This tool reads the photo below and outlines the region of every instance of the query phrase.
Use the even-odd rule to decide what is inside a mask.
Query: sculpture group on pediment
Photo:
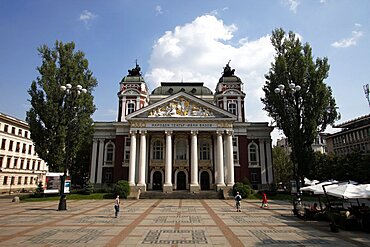
[[[172,101],[167,105],[158,107],[149,112],[148,118],[149,117],[203,117],[214,117],[213,113],[206,108],[205,107],[193,105],[188,101],[184,99],[179,99],[181,100],[176,100]]]

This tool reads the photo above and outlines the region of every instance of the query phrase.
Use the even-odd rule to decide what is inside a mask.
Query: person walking
[[[264,207],[264,208],[268,208],[268,202],[267,197],[265,192],[262,192],[262,201],[261,208]]]
[[[235,197],[236,206],[237,212],[241,212],[241,203],[240,203],[242,198],[239,192],[238,191]]]
[[[115,216],[116,219],[118,216],[118,215],[120,208],[120,201],[119,196],[118,194],[114,202]]]

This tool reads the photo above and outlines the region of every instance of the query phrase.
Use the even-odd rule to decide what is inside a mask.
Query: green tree
[[[76,155],[86,143],[90,141],[93,125],[93,121],[90,116],[95,112],[95,107],[91,93],[97,84],[97,80],[93,76],[88,67],[88,61],[82,51],[75,51],[75,45],[73,42],[64,44],[60,41],[56,41],[55,46],[51,49],[46,44],[38,48],[38,52],[42,59],[42,64],[37,69],[39,75],[32,83],[28,92],[31,97],[30,101],[31,105],[26,118],[30,128],[31,136],[35,144],[35,150],[41,158],[47,162],[50,171],[59,172],[64,172],[67,170],[75,170],[80,164],[76,165]],[[61,90],[61,86],[64,86],[68,84],[74,85],[69,94],[67,94]],[[81,94],[75,89],[78,84],[88,91]]]
[[[280,183],[280,182],[284,185],[290,185],[290,180],[294,179],[293,178],[293,165],[285,148],[277,146],[276,146],[272,148],[273,164],[274,179],[276,183]]]
[[[329,67],[327,58],[318,58],[314,59],[312,55],[312,49],[308,43],[302,44],[299,38],[291,30],[287,36],[283,29],[277,29],[272,32],[271,40],[276,52],[274,60],[268,73],[265,75],[266,81],[264,88],[265,97],[261,99],[264,107],[270,117],[274,119],[278,128],[282,129],[292,149],[291,157],[293,162],[297,165],[297,176],[301,178],[308,173],[313,156],[313,152],[311,146],[318,131],[324,131],[329,124],[333,124],[335,120],[339,119],[339,114],[333,97],[331,88],[325,85],[324,80],[328,77]],[[286,94],[279,94],[274,91],[279,85],[284,85],[286,90]],[[294,84],[300,86],[300,90],[291,91],[289,86]]]

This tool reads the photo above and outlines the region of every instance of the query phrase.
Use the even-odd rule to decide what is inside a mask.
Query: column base
[[[163,187],[163,192],[166,193],[172,193],[173,191],[173,185],[171,184],[164,184]]]
[[[200,189],[200,188],[199,184],[190,184],[190,192],[193,193],[199,193]]]
[[[226,187],[224,183],[221,183],[216,185],[216,190],[218,191],[225,188]]]
[[[146,184],[138,184],[136,187],[137,190],[141,189],[141,192],[145,192],[146,190]]]

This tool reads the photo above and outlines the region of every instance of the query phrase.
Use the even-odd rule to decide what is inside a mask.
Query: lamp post
[[[301,86],[290,83],[288,88],[286,90],[285,85],[281,84],[276,88],[275,88],[274,92],[282,97],[284,101],[284,109],[287,115],[290,117],[293,115],[292,108],[289,104],[289,102],[294,102],[295,106],[297,106],[296,109],[301,109],[301,107],[299,107],[302,102],[302,98],[298,97],[297,93],[301,90]],[[294,157],[293,161],[292,159],[293,165],[293,174],[296,186],[296,197],[293,201],[293,211],[294,215],[298,215],[298,211],[297,204],[300,203],[300,176],[298,166],[295,159],[298,157]],[[295,134],[291,134],[288,139],[288,141],[292,146],[294,135]],[[298,116],[299,118],[303,117],[300,111],[299,114],[295,114],[295,116]],[[299,122],[300,123],[302,122],[301,119],[300,119]]]
[[[65,150],[65,161],[63,170],[63,174],[60,178],[60,199],[59,203],[58,210],[67,210],[66,197],[64,191],[65,184],[68,167],[71,157],[70,149],[71,142],[71,138],[73,138],[73,134],[69,134],[74,126],[76,115],[79,113],[75,113],[76,106],[75,105],[77,99],[81,93],[85,93],[88,91],[80,85],[74,87],[70,84],[60,86],[60,88],[63,93],[63,100],[62,107],[64,116],[66,132],[66,143],[64,148]],[[71,145],[74,145],[73,141]]]

